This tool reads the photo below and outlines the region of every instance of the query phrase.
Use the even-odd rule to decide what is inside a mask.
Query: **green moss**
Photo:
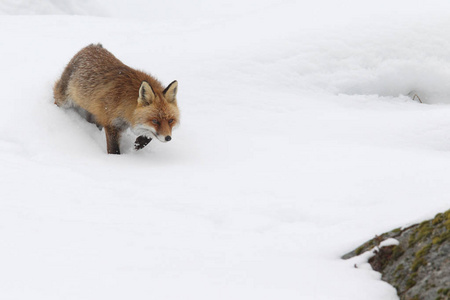
[[[397,228],[391,231],[391,233],[400,233],[401,231],[401,227],[400,227],[398,228]]]
[[[413,246],[424,239],[430,237],[433,232],[433,228],[431,225],[432,221],[423,221],[418,227],[411,235],[409,239],[409,247]]]
[[[428,254],[432,246],[432,244],[430,244],[423,247],[423,248],[416,252],[414,261],[413,262],[411,268],[412,271],[415,272],[422,266],[426,265],[427,263],[427,262],[424,258],[424,256]]]
[[[443,222],[445,218],[444,214],[442,213],[440,213],[435,216],[435,217],[432,221],[432,225],[434,226]]]
[[[447,210],[444,214],[445,219],[448,219],[446,220],[450,219],[450,210]]]
[[[395,245],[392,251],[392,257],[395,261],[397,259],[404,254],[404,251],[402,247],[397,245],[396,247]]]
[[[364,245],[359,247],[355,250],[355,254],[357,255],[360,255],[364,249]]]
[[[403,280],[406,275],[401,271],[404,271],[405,267],[404,264],[399,264],[401,265],[398,265],[394,272],[395,277],[394,278],[394,282],[397,283],[400,281],[404,281]]]
[[[436,245],[440,245],[446,241],[450,239],[450,230],[448,230],[438,236],[433,238],[432,243]]]
[[[406,288],[408,289],[412,287],[416,284],[416,280],[415,280],[417,276],[417,273],[412,273],[410,277],[407,279],[406,284]]]
[[[426,265],[427,263],[427,261],[422,257],[420,258],[415,259],[411,267],[411,269],[414,273],[415,272],[422,266]]]
[[[417,282],[413,279],[409,278],[406,283],[406,288],[408,289],[413,287],[416,283]]]
[[[416,232],[414,232],[410,235],[409,239],[408,244],[409,247],[411,247],[415,244],[416,240]]]
[[[415,257],[417,258],[421,258],[429,253],[430,250],[432,246],[432,244],[431,244],[424,246],[422,249],[417,252],[416,251]]]
[[[450,219],[448,220],[447,220],[443,223],[447,230],[450,230]]]
[[[398,265],[394,272],[395,273],[400,272],[400,271],[404,270],[404,266],[405,265],[401,264],[399,265]]]
[[[375,239],[373,239],[365,243],[356,249],[355,252],[356,255],[359,255],[365,251],[366,251],[373,248],[375,245]]]
[[[433,230],[432,226],[430,226],[430,222],[428,221],[424,222],[419,226],[419,228],[417,236],[417,241],[420,241],[425,238],[431,235],[431,234]]]
[[[449,294],[450,296],[450,288],[445,288],[447,289],[442,288],[440,289],[439,289],[437,293],[440,294],[447,296]]]

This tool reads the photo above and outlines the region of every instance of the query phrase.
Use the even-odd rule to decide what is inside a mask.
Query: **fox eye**
[[[174,122],[174,119],[169,119],[168,122],[170,124]]]
[[[152,122],[153,124],[157,125],[159,123],[157,119],[153,119]]]

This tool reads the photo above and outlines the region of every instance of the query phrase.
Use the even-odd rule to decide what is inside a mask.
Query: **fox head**
[[[143,81],[139,89],[139,96],[137,100],[137,106],[134,115],[134,124],[132,124],[132,131],[139,136],[143,135],[149,138],[156,138],[162,142],[169,142],[172,138],[172,129],[179,124],[179,112],[176,97],[178,84],[176,80],[170,84],[161,92],[154,91],[148,82]]]

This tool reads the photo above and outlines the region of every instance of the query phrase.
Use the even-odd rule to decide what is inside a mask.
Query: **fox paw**
[[[139,136],[136,138],[135,145],[134,143],[135,150],[139,150],[143,148],[147,145],[149,144],[152,139],[145,136]]]

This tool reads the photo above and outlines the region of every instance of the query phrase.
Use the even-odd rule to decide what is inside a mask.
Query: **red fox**
[[[135,145],[136,150],[144,148],[154,137],[163,142],[171,141],[172,130],[179,122],[179,111],[176,97],[178,84],[175,80],[164,89],[160,82],[149,74],[131,68],[124,64],[100,44],[95,45],[91,44],[78,52],[70,61],[63,72],[61,77],[55,84],[53,89],[55,102],[59,107],[76,109],[88,122],[96,124],[100,129],[104,128],[106,136],[108,154],[120,154],[120,138],[123,131],[129,128],[138,136]]]

